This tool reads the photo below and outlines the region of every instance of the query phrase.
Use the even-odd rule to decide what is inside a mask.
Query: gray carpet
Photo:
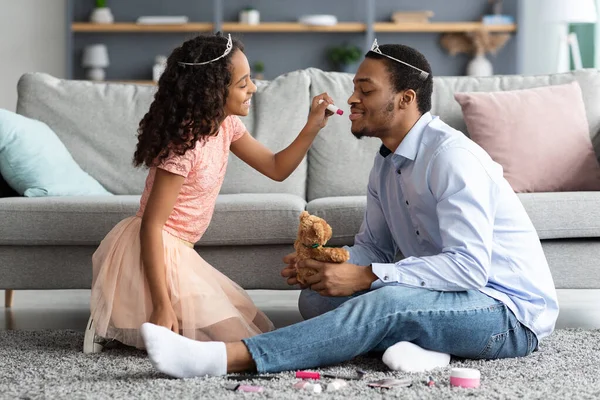
[[[377,357],[366,356],[338,366],[322,369],[327,372],[351,374],[358,367],[369,372],[364,381],[354,381],[339,391],[317,395],[299,391],[291,387],[296,381],[292,372],[278,374],[278,380],[257,382],[265,387],[264,394],[247,394],[225,390],[225,378],[202,378],[182,380],[170,379],[154,371],[143,352],[124,348],[108,350],[100,354],[87,356],[82,353],[83,333],[73,331],[0,331],[0,399],[68,398],[72,399],[87,398],[112,399],[125,398],[160,399],[217,399],[252,398],[293,399],[317,397],[337,399],[371,398],[434,399],[461,398],[502,399],[600,399],[600,330],[558,330],[541,344],[540,350],[527,358],[491,361],[453,361],[449,367],[431,374],[437,384],[432,388],[425,385],[426,374],[415,374],[411,376],[413,383],[412,387],[384,390],[367,387],[365,382],[386,377],[406,377],[406,374],[388,372]],[[482,386],[478,389],[451,388],[448,383],[450,368],[460,366],[480,369],[482,377]]]

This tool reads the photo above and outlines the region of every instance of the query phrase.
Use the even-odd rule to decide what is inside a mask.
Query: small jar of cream
[[[476,369],[464,368],[452,368],[450,376],[450,385],[455,387],[472,388],[478,388],[480,385],[480,371]]]

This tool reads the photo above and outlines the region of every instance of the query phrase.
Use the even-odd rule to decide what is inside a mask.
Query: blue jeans
[[[382,352],[399,341],[409,341],[423,348],[450,354],[457,357],[475,359],[492,359],[525,356],[537,348],[537,340],[534,334],[519,322],[511,311],[502,303],[478,291],[443,292],[400,286],[386,286],[376,290],[359,293],[353,296],[341,298],[325,297],[309,290],[303,291],[299,302],[303,316],[311,318],[302,322],[243,340],[253,359],[259,372],[275,372],[310,368],[340,363],[371,351]]]

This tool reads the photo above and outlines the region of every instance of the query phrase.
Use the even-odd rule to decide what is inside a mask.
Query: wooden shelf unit
[[[312,26],[291,22],[266,22],[256,25],[251,25],[234,22],[224,22],[221,27],[224,32],[271,33],[332,32],[354,32],[361,33],[367,31],[367,24],[359,22],[341,22],[332,26]],[[479,22],[441,22],[419,23],[406,23],[398,24],[390,22],[375,22],[374,27],[374,32],[405,33],[420,33],[469,32],[484,28],[492,32],[515,32],[517,28],[515,24],[505,25],[484,25]],[[172,25],[145,25],[133,23],[124,23],[102,24],[76,22],[71,25],[72,32],[131,33],[145,32],[149,33],[186,32],[210,32],[213,28],[213,23],[192,23]]]
[[[226,0],[202,0],[203,7],[208,3],[213,3],[212,16],[205,12],[193,14],[192,19],[201,19],[207,22],[189,22],[185,24],[151,24],[138,24],[134,21],[119,21],[109,24],[100,24],[84,21],[85,16],[82,10],[87,7],[75,7],[77,0],[67,0],[67,22],[66,26],[67,40],[67,66],[66,77],[73,79],[75,44],[79,47],[91,40],[99,40],[97,36],[111,36],[114,42],[114,36],[122,34],[129,35],[178,34],[210,33],[217,30],[228,33],[252,35],[263,33],[257,40],[265,42],[269,40],[268,34],[304,35],[314,33],[352,36],[354,42],[360,35],[364,41],[363,50],[369,49],[375,38],[380,34],[442,34],[448,32],[471,32],[484,27],[491,32],[501,32],[512,33],[517,31],[517,25],[491,25],[485,26],[480,22],[462,21],[418,23],[398,23],[376,20],[376,0],[363,0],[364,10],[359,21],[340,22],[332,26],[311,26],[292,21],[283,21],[263,22],[257,25],[242,24],[234,20],[224,21],[224,12]],[[111,82],[125,82],[152,85],[153,81],[143,80],[145,76],[133,76],[128,79],[116,79]],[[333,43],[339,39],[336,37],[321,39]],[[75,18],[75,10],[79,10]]]
[[[366,31],[366,24],[359,22],[341,22],[331,26],[314,26],[291,22],[266,22],[256,25],[251,25],[232,22],[225,22],[221,25],[224,32],[257,32],[255,33],[265,32],[291,33],[298,32],[357,32],[361,33]]]
[[[103,24],[79,22],[76,22],[71,25],[72,32],[85,32],[116,33],[159,32],[157,33],[166,32],[208,32],[212,31],[213,25],[212,23],[198,23],[176,24],[161,24],[151,25],[132,23],[121,23]]]
[[[480,22],[441,22],[419,23],[403,23],[399,24],[390,22],[379,22],[374,24],[374,32],[391,32],[396,33],[407,32],[426,32],[437,33],[460,32],[472,32],[484,28],[491,32],[516,32],[516,24],[504,25],[485,25]]]

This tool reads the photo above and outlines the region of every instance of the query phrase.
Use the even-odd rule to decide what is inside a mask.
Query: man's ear
[[[416,92],[412,89],[408,89],[402,92],[401,91],[398,102],[400,110],[401,109],[406,109],[414,103],[416,102]]]

